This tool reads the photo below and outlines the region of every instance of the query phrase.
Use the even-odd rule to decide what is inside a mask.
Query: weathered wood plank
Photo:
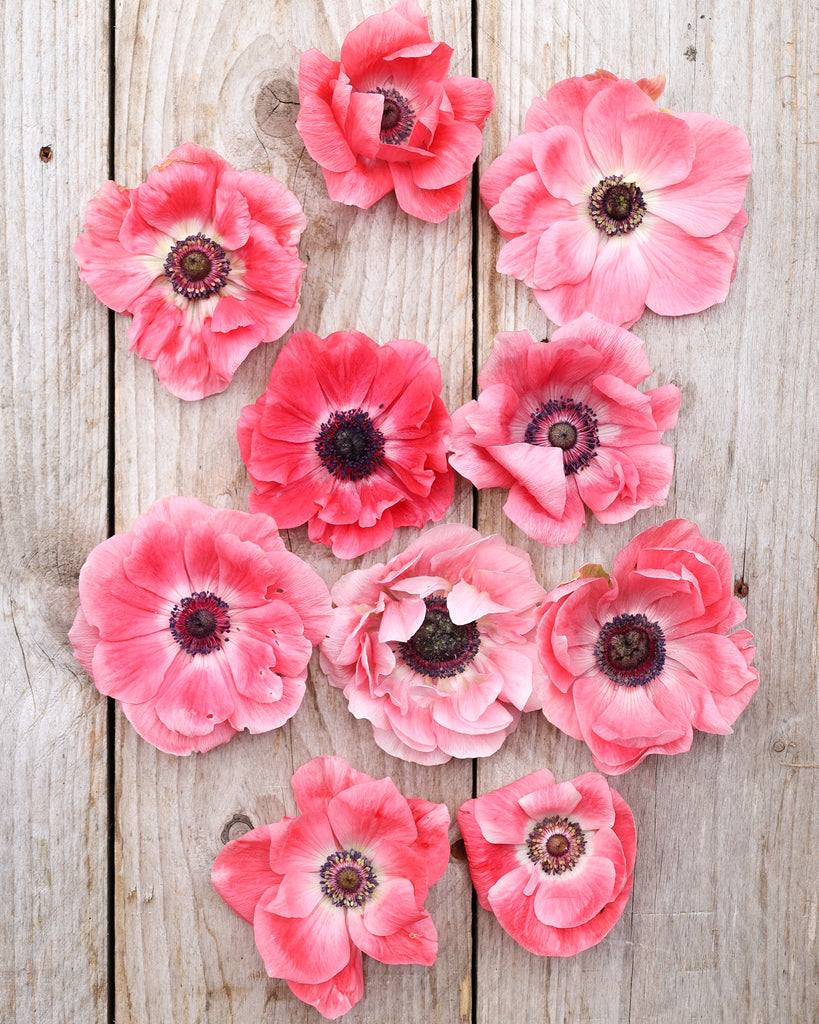
[[[0,843],[4,911],[0,932],[0,1019],[40,1022],[103,1020],[107,1012],[107,766],[106,707],[72,657],[66,636],[77,606],[77,577],[88,550],[106,536],[108,318],[78,277],[70,248],[83,223],[85,204],[107,173],[107,19],[99,3],[12,3],[5,5],[0,40],[0,114],[4,138],[0,162],[0,200],[4,257],[0,293],[4,379],[0,411],[0,559],[2,692],[0,778],[8,815]]]
[[[477,944],[478,1020],[627,1021],[636,1022],[815,1020],[817,867],[811,854],[816,836],[816,506],[817,484],[816,354],[817,100],[815,85],[817,12],[798,2],[748,7],[728,0],[672,14],[668,5],[603,3],[544,6],[524,0],[478,8],[478,70],[495,82],[499,106],[484,147],[484,166],[521,130],[528,105],[555,81],[602,67],[631,78],[663,71],[669,79],[661,104],[677,110],[702,110],[740,125],[751,138],[754,168],[746,205],[750,216],[736,280],[725,304],[699,315],[667,321],[648,313],[635,326],[654,367],[651,386],[674,379],[684,391],[679,425],[672,435],[678,467],[667,507],[615,528],[593,522],[575,547],[539,552],[509,523],[504,535],[532,551],[545,586],[553,586],[586,560],[610,564],[615,553],[636,532],[667,517],[685,516],[726,545],[748,584],[748,626],[756,633],[761,689],[729,738],[697,735],[689,755],[650,759],[613,783],[634,809],[639,843],[634,892],[623,918],[602,944],[567,961],[525,955],[482,910]],[[544,765],[561,780],[593,768],[588,750],[532,714],[496,757],[478,766],[479,794]],[[523,287],[493,272],[500,238],[484,210],[480,220],[479,335],[484,359],[496,331],[529,328],[536,337],[548,336],[550,327]],[[486,532],[503,523],[500,495],[480,495],[479,523]]]
[[[309,221],[299,252],[307,264],[298,327],[322,334],[355,327],[380,341],[409,336],[426,342],[442,363],[447,407],[462,403],[471,386],[471,218],[468,203],[441,227],[410,220],[389,197],[367,212],[330,203],[322,177],[294,131],[295,107],[271,110],[268,85],[279,94],[295,95],[299,52],[313,45],[336,54],[345,33],[365,16],[383,9],[381,3],[298,3],[236,0],[207,5],[127,1],[118,7],[116,91],[117,179],[133,186],[176,144],[190,140],[214,147],[238,167],[267,171],[286,183],[301,200]],[[457,805],[471,794],[471,765],[460,763],[432,770],[399,763],[376,750],[369,725],[352,720],[341,692],[331,690],[316,666],[305,702],[292,723],[273,736],[242,736],[205,756],[179,759],[158,753],[136,737],[124,719],[117,731],[117,1020],[137,1024],[147,1020],[188,1021],[314,1021],[317,1014],[294,999],[284,983],[267,980],[250,931],[213,893],[208,876],[226,823],[240,813],[257,825],[295,811],[289,780],[294,769],[316,754],[337,753],[375,777],[391,774],[403,792]],[[123,530],[158,497],[176,493],[193,495],[217,505],[245,508],[249,485],[234,439],[238,412],[264,390],[279,344],[253,352],[224,394],[195,403],[182,403],[158,387],[150,367],[127,353],[125,321],[117,326],[117,523]],[[427,903],[439,929],[441,954],[435,968],[387,968],[369,960],[365,968],[365,997],[348,1019],[384,1023],[400,1010],[402,1019],[454,1022],[469,1008],[470,890],[464,863],[454,861]],[[343,564],[308,542],[305,528],[288,532],[287,543],[331,582],[351,568],[392,557],[413,537],[409,529],[376,554]],[[430,10],[432,35],[455,46],[459,73],[470,73],[470,28],[467,2]],[[470,522],[470,492],[463,486],[448,518]]]

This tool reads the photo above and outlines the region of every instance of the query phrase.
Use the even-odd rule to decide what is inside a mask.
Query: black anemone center
[[[208,256],[203,252],[199,251],[192,251],[185,254],[180,261],[180,266],[190,281],[200,281],[206,277],[212,268],[212,263]]]
[[[385,96],[384,103],[384,108],[381,120],[381,132],[390,131],[397,125],[402,115],[401,107],[395,100],[389,97]]]
[[[383,96],[383,107],[380,125],[379,137],[381,142],[390,145],[399,145],[405,142],[410,136],[415,123],[415,112],[409,100],[394,88],[380,86],[370,91]]]
[[[550,815],[540,820],[532,829],[526,839],[527,854],[532,863],[539,864],[545,874],[560,875],[573,869],[586,851],[586,838],[580,824],[559,815]]]
[[[561,396],[541,403],[531,417],[526,427],[523,439],[527,444],[556,447],[563,451],[564,474],[568,476],[585,468],[596,457],[599,440],[596,415],[586,404]]]
[[[480,646],[480,634],[475,622],[460,624],[453,623],[448,613],[445,598],[434,596],[425,598],[426,610],[423,622],[409,640],[398,645],[398,652],[404,663],[420,674],[436,678],[451,677],[461,673],[472,662]]]
[[[349,865],[339,870],[335,878],[336,885],[342,890],[346,892],[354,892],[359,888],[361,879],[359,871]]]
[[[230,263],[227,254],[220,244],[200,232],[175,243],[169,252],[163,266],[164,273],[169,279],[174,291],[190,300],[202,299],[218,293],[226,285],[230,271]]]
[[[651,653],[651,645],[649,636],[643,628],[629,628],[625,632],[615,635],[610,639],[607,654],[610,664],[618,670],[629,670],[643,665]]]
[[[230,629],[229,605],[210,591],[193,592],[172,607],[169,624],[173,638],[182,649],[193,656],[210,654],[221,649],[224,643],[228,642]]]
[[[642,221],[647,208],[642,191],[636,183],[624,181],[622,175],[612,175],[603,179],[592,189],[589,201],[589,213],[596,227],[610,236],[626,234],[633,231]]]
[[[650,621],[644,614],[620,614],[605,624],[600,631],[595,646],[595,655],[599,669],[616,684],[632,687],[643,686],[658,676],[664,666],[665,656],[665,639],[659,623]]]
[[[632,211],[632,196],[629,187],[623,184],[618,184],[607,189],[603,198],[603,207],[608,217],[618,221],[624,221]]]
[[[565,451],[571,449],[577,441],[577,429],[571,424],[567,422],[558,422],[553,424],[549,427],[547,436],[549,444],[554,447],[557,447]]]
[[[314,444],[315,449],[322,463],[329,473],[339,479],[353,481],[369,477],[383,464],[385,455],[385,437],[373,423],[369,415],[361,409],[333,411],[326,422],[322,423]]]
[[[198,639],[204,638],[211,635],[216,630],[216,616],[209,608],[203,607],[197,609],[187,616],[186,627],[189,634]]]
[[[379,883],[373,864],[368,858],[355,849],[333,852],[319,869],[320,888],[323,895],[329,898],[334,906],[347,909],[360,907],[370,899]]]

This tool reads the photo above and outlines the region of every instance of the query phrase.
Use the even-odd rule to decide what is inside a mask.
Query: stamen
[[[220,291],[227,281],[230,270],[230,263],[224,249],[216,242],[199,232],[176,243],[170,251],[165,261],[163,269],[175,292],[191,300],[205,298]]]
[[[230,630],[229,605],[211,592],[204,591],[191,593],[172,608],[169,625],[173,637],[180,647],[192,656],[199,654],[209,654],[219,650],[228,640],[227,634]]]
[[[404,142],[409,138],[415,123],[415,112],[407,99],[393,88],[378,87],[370,91],[384,96],[384,105],[380,127],[380,139],[383,144],[398,145]]]
[[[334,906],[349,909],[360,907],[370,899],[379,883],[371,861],[357,850],[343,850],[332,853],[323,864],[319,872],[321,890],[324,896],[328,897]]]
[[[612,175],[602,180],[592,189],[589,201],[589,213],[596,227],[610,236],[625,234],[634,230],[641,222],[646,210],[646,206],[642,191],[634,182],[625,182],[622,175]]]
[[[561,396],[541,404],[532,416],[524,432],[524,441],[528,444],[557,447],[563,451],[564,474],[568,476],[585,468],[596,457],[599,440],[596,415],[586,404]]]
[[[562,874],[573,869],[586,851],[586,841],[584,833],[580,825],[558,815],[551,815],[538,822],[529,834],[526,840],[527,855],[532,862],[540,865],[542,870],[547,874],[556,875]]]
[[[368,414],[360,409],[334,411],[326,422],[322,423],[314,444],[315,449],[323,465],[331,475],[343,480],[356,481],[370,476],[383,464],[385,455],[385,437],[376,427]]]
[[[437,678],[448,678],[462,673],[475,657],[480,647],[480,633],[475,622],[464,624],[454,624],[449,616],[445,597],[433,595],[424,599],[427,610],[422,624],[409,640],[397,645],[397,652],[406,665],[421,675]]]
[[[603,626],[596,641],[594,651],[598,666],[607,677],[619,685],[631,687],[643,686],[658,676],[663,669],[665,657],[665,644],[664,635],[658,623],[652,622],[643,614],[631,614],[626,613],[617,616]]]

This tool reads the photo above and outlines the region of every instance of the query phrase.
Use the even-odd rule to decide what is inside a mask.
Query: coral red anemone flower
[[[458,207],[465,193],[467,176],[481,149],[483,123],[495,104],[493,90],[485,80],[461,76],[447,77],[453,50],[445,44],[431,42],[426,18],[412,0],[402,0],[384,13],[369,17],[349,33],[341,46],[340,61],[333,61],[314,48],[301,55],[299,77],[300,111],[296,125],[312,158],[321,166],[331,199],[366,209],[393,189],[400,207],[412,216],[438,223]]]
[[[436,361],[422,344],[411,340],[390,341],[382,346],[358,331],[337,332],[324,339],[304,330],[291,336],[273,366],[267,391],[241,414],[238,426],[239,448],[255,488],[248,497],[250,510],[269,513],[283,529],[307,523],[310,540],[331,546],[336,557],[351,558],[382,545],[399,526],[422,527],[427,521],[440,519],[453,500],[454,475],[446,460],[446,443],[451,421],[440,396],[442,375]]]
[[[505,241],[496,269],[526,282],[549,318],[562,325],[586,311],[628,328],[648,309],[664,315],[694,313],[724,300],[736,271],[738,249],[747,217],[742,207],[751,166],[748,137],[738,128],[707,114],[660,111],[654,102],[663,80],[632,82],[601,73],[558,83],[532,105],[527,115],[524,134],[515,138],[481,177],[481,196]]]
[[[544,690],[543,711],[548,720],[572,737],[586,741],[598,769],[613,775],[626,772],[652,753],[674,754],[690,750],[694,729],[725,735],[758,687],[758,674],[751,664],[754,653],[750,631],[725,632],[744,620],[745,610],[733,593],[731,562],[723,545],[703,538],[693,523],[676,519],[642,532],[616,556],[610,577],[597,567],[588,567],[572,581],[555,587],[540,610],[537,634],[538,652],[548,677]]]
[[[295,196],[281,183],[266,174],[236,170],[214,152],[190,143],[175,148],[141,185],[131,191],[108,181],[88,204],[86,229],[73,246],[82,277],[101,301],[114,310],[134,316],[129,335],[131,350],[150,361],[162,384],[178,398],[193,400],[225,390],[247,353],[261,343],[276,340],[292,325],[299,311],[298,298],[304,265],[298,258],[296,245],[307,221]]]
[[[588,773],[564,783],[556,784],[552,773],[544,769],[462,805],[457,815],[480,905],[494,913],[504,930],[528,951],[545,956],[571,956],[601,941],[620,918],[632,888],[636,838],[633,816],[625,800],[597,773]]]
[[[296,712],[303,698],[311,650],[327,632],[331,611],[327,587],[315,571],[286,549],[270,517],[208,507],[195,499],[176,497],[157,502],[128,532],[113,536],[93,549],[79,575],[80,607],[69,635],[76,656],[101,693],[118,699],[125,714],[140,735],[161,750],[176,754],[206,751],[229,740],[241,728],[257,734],[281,726]]]
[[[663,431],[675,426],[681,392],[673,383],[641,393],[636,386],[651,372],[640,340],[625,330],[586,314],[555,332],[549,344],[535,342],[526,331],[500,334],[478,378],[482,393],[453,414],[450,463],[479,488],[504,487],[510,490],[503,512],[530,537],[546,545],[574,542],[585,523],[585,507],[589,507],[600,522],[615,523],[630,519],[638,510],[665,503],[673,472],[673,450],[659,443]]]
[[[257,947],[270,977],[285,979],[293,993],[331,1020],[343,1015],[363,997],[362,952],[385,964],[433,964],[437,955],[437,932],[428,912],[422,908],[429,889],[444,873],[449,859],[448,812],[444,805],[402,796],[390,778],[376,780],[354,770],[340,757],[318,757],[296,771],[291,782],[300,814],[256,829],[227,844],[213,863],[212,882],[218,893],[235,912],[253,926]]]
[[[533,645],[536,607],[546,594],[536,581],[529,556],[497,536],[483,537],[475,530],[459,524],[446,524],[428,531],[390,562],[343,575],[331,592],[336,607],[331,631],[321,646],[321,664],[332,685],[343,689],[353,716],[371,721],[377,745],[392,755],[421,764],[440,764],[454,757],[466,758],[493,755],[516,727],[521,713],[541,706],[541,670]]]

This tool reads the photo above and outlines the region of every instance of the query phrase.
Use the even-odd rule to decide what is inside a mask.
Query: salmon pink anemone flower
[[[618,523],[633,517],[638,510],[665,503],[673,472],[673,450],[659,443],[663,431],[676,425],[681,392],[673,383],[642,393],[635,387],[651,372],[640,340],[625,330],[586,314],[555,332],[550,343],[536,343],[526,331],[499,334],[478,379],[482,393],[453,414],[450,463],[478,488],[504,487],[510,490],[503,512],[530,537],[548,546],[575,541],[585,524],[585,505],[601,523]]]
[[[629,771],[651,753],[674,754],[690,750],[693,729],[725,735],[758,687],[758,674],[751,664],[754,653],[752,634],[745,629],[725,634],[745,618],[745,609],[733,593],[730,556],[720,543],[703,538],[694,524],[679,518],[642,532],[616,556],[610,577],[598,567],[584,567],[573,581],[556,586],[540,610],[537,634],[538,651],[548,677],[544,690],[543,711],[547,719],[570,736],[587,742],[597,769],[614,775]]]
[[[724,300],[736,272],[738,250],[747,217],[742,207],[751,166],[748,140],[742,130],[707,114],[660,111],[653,101],[662,89],[663,78],[637,83],[602,73],[582,78],[570,78],[550,88],[545,100],[536,99],[527,114],[524,134],[515,138],[483,174],[479,191],[505,242],[496,269],[526,282],[547,316],[561,326],[586,311],[627,328],[648,308],[663,316],[695,313]]]
[[[423,344],[410,340],[391,341],[381,346],[359,331],[338,331],[324,339],[304,330],[291,336],[273,366],[267,390],[253,406],[244,407],[238,425],[239,448],[255,488],[248,497],[250,510],[271,514],[281,529],[307,524],[309,540],[331,546],[338,558],[352,558],[386,543],[398,526],[419,526],[441,518],[453,499],[454,475],[446,460],[446,443],[451,423],[441,397],[441,368]]]
[[[331,1020],[349,1011],[363,996],[362,952],[385,964],[433,964],[437,955],[437,931],[429,914],[423,907],[429,888],[443,875],[449,859],[448,812],[444,805],[402,796],[390,777],[376,780],[355,770],[341,757],[318,757],[297,770],[291,782],[300,815],[257,828],[228,843],[217,856],[212,873],[212,885],[233,911],[253,926],[256,944],[269,976],[284,979],[294,994]]]
[[[300,112],[296,124],[309,153],[322,169],[331,199],[366,209],[393,190],[399,205],[406,213],[429,222],[439,223],[458,207],[465,193],[467,176],[482,147],[482,126],[494,106],[494,92],[487,81],[464,76],[447,77],[453,51],[447,44],[431,42],[427,20],[413,0],[402,0],[387,11],[367,18],[347,35],[341,46],[340,61],[333,61],[314,48],[301,55],[299,75]]]
[[[528,951],[545,956],[571,956],[596,944],[610,931],[620,917],[632,889],[637,836],[632,812],[621,796],[610,788],[603,776],[590,772],[564,783],[556,783],[551,772],[544,769],[463,804],[457,813],[473,881],[481,907],[492,912],[506,932]]]
[[[286,550],[273,521],[266,516],[212,508],[192,498],[175,497],[156,502],[129,532],[113,536],[93,549],[79,575],[80,607],[69,635],[76,657],[101,693],[120,700],[121,708],[139,735],[165,752],[185,755],[224,744],[241,728],[257,734],[279,727],[294,714],[302,702],[311,650],[327,632],[331,611],[327,586],[308,564]]]
[[[73,246],[81,277],[107,307],[134,317],[129,333],[130,349],[150,361],[162,384],[177,397],[192,401],[224,390],[249,352],[261,343],[279,339],[297,318],[301,277],[305,266],[298,258],[296,245],[307,223],[298,200],[284,185],[266,174],[236,170],[215,152],[190,143],[175,148],[136,190],[126,189],[108,181],[88,204],[86,229]]]
[[[345,574],[331,590],[336,607],[331,631],[320,647],[321,665],[332,685],[343,689],[353,716],[371,721],[376,743],[389,754],[421,764],[441,764],[454,757],[469,758],[494,754],[517,725],[521,712],[540,708],[542,674],[534,646],[535,609],[546,593],[536,581],[529,556],[496,535],[485,537],[465,525],[447,524],[428,531],[390,562]]]

